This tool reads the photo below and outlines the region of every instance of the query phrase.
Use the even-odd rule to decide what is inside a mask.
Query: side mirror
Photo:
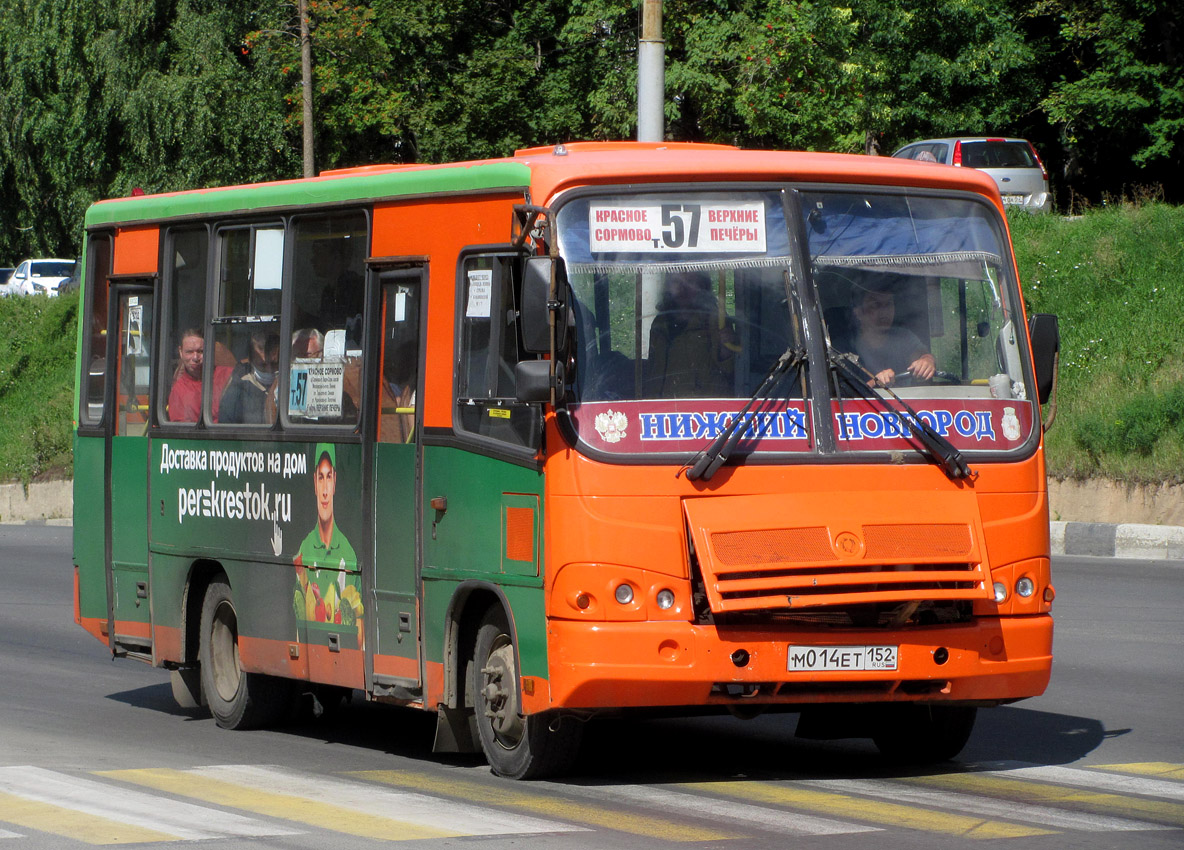
[[[1055,386],[1057,359],[1059,352],[1059,328],[1057,316],[1052,314],[1033,314],[1029,320],[1029,328],[1039,399],[1041,404],[1047,403]]]
[[[553,383],[551,375],[551,362],[547,360],[524,360],[516,363],[515,372],[516,398],[520,403],[550,402]]]
[[[1056,408],[1055,400],[1060,341],[1057,315],[1049,314],[1033,314],[1029,319],[1029,334],[1031,342],[1038,397],[1041,405],[1049,405],[1044,424],[1045,431],[1050,427],[1055,416]]]
[[[521,295],[521,330],[523,348],[532,353],[551,353],[550,318],[553,311],[557,317],[563,315],[562,306],[566,289],[566,280],[562,261],[543,256],[532,256],[525,259]],[[556,327],[556,350],[562,350],[565,341],[567,321],[559,320]],[[556,301],[551,298],[553,276],[555,280]]]

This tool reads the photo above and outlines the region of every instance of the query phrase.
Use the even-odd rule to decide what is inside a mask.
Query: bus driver
[[[868,385],[892,386],[900,374],[908,371],[915,380],[930,381],[936,370],[936,360],[919,338],[909,329],[894,325],[895,313],[895,300],[891,291],[854,286],[852,290],[852,311],[856,328],[853,348],[865,368],[874,375],[874,379],[868,381]]]

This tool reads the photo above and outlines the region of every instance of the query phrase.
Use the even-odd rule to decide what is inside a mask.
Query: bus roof
[[[536,203],[549,204],[556,194],[575,185],[637,183],[640,176],[647,182],[669,183],[750,181],[801,182],[829,184],[864,184],[968,190],[995,197],[998,189],[992,179],[976,170],[862,155],[806,152],[745,150],[729,146],[676,143],[577,143],[519,150],[515,159],[527,165],[532,171],[531,191]]]
[[[530,184],[530,171],[523,164],[510,160],[439,166],[373,166],[325,173],[317,177],[237,186],[202,189],[154,195],[142,195],[96,202],[88,209],[85,218],[86,227],[154,221],[209,214],[243,213],[326,203],[343,203],[395,197],[478,191],[514,190],[524,191]]]
[[[440,165],[374,165],[323,172],[319,177],[105,200],[93,204],[86,213],[86,227],[156,221],[210,214],[245,213],[325,203],[341,203],[464,192],[529,191],[535,203],[549,203],[558,192],[580,185],[635,183],[725,182],[738,180],[868,184],[964,189],[992,196],[998,192],[993,180],[977,171],[892,158],[844,154],[741,150],[732,146],[688,143],[580,142],[518,150],[513,158]]]

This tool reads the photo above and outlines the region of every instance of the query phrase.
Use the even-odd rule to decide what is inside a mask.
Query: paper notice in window
[[[339,418],[342,414],[344,362],[338,361],[297,360],[292,365],[289,395],[289,415],[310,418],[328,417]]]
[[[469,290],[466,311],[466,318],[489,318],[491,307],[492,277],[492,270],[479,270],[468,271]]]

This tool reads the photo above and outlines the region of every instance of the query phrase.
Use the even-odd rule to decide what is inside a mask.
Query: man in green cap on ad
[[[362,632],[362,603],[359,591],[359,578],[356,574],[357,560],[354,549],[334,521],[334,500],[336,485],[336,463],[335,448],[332,444],[319,443],[314,450],[313,482],[316,499],[317,523],[302,542],[294,561],[297,568],[298,590],[306,599],[302,618],[311,621],[358,627],[360,649]]]

